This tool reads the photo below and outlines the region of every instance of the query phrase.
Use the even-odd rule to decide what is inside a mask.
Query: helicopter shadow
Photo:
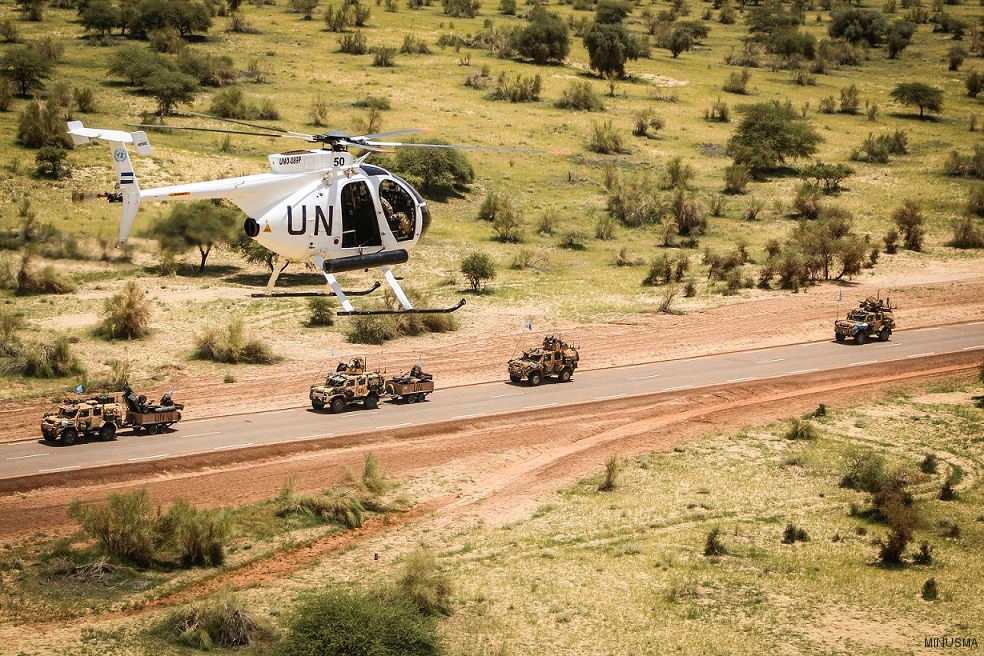
[[[315,272],[296,272],[288,274],[286,272],[277,279],[277,288],[287,287],[285,288],[312,286],[322,286],[326,284],[323,276]],[[253,287],[264,287],[269,279],[269,273],[256,273],[239,271],[231,275],[228,275],[222,278],[223,282],[238,284]]]

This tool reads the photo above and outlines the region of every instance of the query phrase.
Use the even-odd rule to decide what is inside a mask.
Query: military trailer
[[[359,357],[347,364],[341,363],[335,372],[327,376],[324,384],[312,386],[309,393],[312,408],[319,411],[328,408],[333,414],[341,413],[351,404],[359,404],[366,409],[374,409],[378,407],[379,400],[385,390],[384,378],[377,372],[366,372],[364,362]],[[357,360],[359,366],[352,366]]]
[[[546,378],[555,375],[560,382],[569,382],[579,362],[579,354],[578,349],[555,336],[548,336],[544,338],[542,347],[532,349],[524,351],[521,357],[510,359],[507,366],[510,380],[515,383],[526,379],[531,386],[537,386]]]
[[[888,341],[895,327],[893,312],[894,308],[891,304],[889,299],[883,300],[879,298],[868,297],[859,303],[859,307],[848,312],[846,318],[836,320],[834,326],[836,342],[844,342],[848,339],[852,339],[855,344],[861,345],[873,339],[883,342]]]
[[[159,404],[147,404],[145,396],[136,394],[127,385],[124,389],[124,405],[119,403],[115,395],[99,395],[83,399],[65,399],[56,411],[45,413],[41,423],[41,430],[44,440],[52,442],[60,441],[64,445],[72,445],[81,437],[94,436],[103,441],[109,441],[115,438],[118,429],[133,428],[134,432],[146,431],[149,435],[180,421],[183,404],[172,402],[171,393],[164,395]]]
[[[408,374],[402,374],[387,380],[385,390],[388,395],[401,399],[408,403],[422,402],[426,396],[434,391],[434,384],[432,375],[422,371],[420,365],[415,365]]]

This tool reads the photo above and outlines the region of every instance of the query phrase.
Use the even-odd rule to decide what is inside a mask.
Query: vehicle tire
[[[101,427],[99,431],[98,436],[101,441],[110,441],[115,439],[116,429],[115,425],[110,423],[106,423]]]
[[[343,412],[346,407],[346,403],[344,399],[340,397],[336,397],[331,400],[329,404],[330,412],[334,414],[338,414]]]
[[[63,445],[70,446],[76,443],[78,436],[78,432],[74,429],[70,428],[62,431],[60,438]]]
[[[56,443],[58,438],[56,436],[52,436],[44,435],[43,433],[42,437],[45,442]]]
[[[406,402],[412,404],[413,404],[417,403],[419,399],[418,398],[417,394],[410,394],[405,397]]]
[[[157,434],[159,430],[159,424],[150,424],[145,427],[147,434],[152,435]]]
[[[511,375],[509,376],[510,380],[514,383],[517,383],[521,381],[521,377],[516,375]]]
[[[891,330],[887,328],[884,328],[879,332],[878,339],[881,342],[886,342],[890,340]]]
[[[315,410],[320,411],[324,410],[325,405],[323,401],[316,399],[312,399],[312,408]]]
[[[377,394],[373,393],[369,393],[364,400],[364,407],[367,409],[377,409],[378,405],[379,398]]]
[[[835,333],[835,338],[837,342],[842,343],[844,342],[846,338],[844,334],[842,333]]]
[[[565,383],[570,381],[572,376],[572,372],[569,368],[565,368],[561,370],[558,376],[559,382]]]
[[[854,336],[854,342],[858,345],[862,345],[866,343],[867,339],[867,334],[863,331],[859,330]]]
[[[535,372],[530,373],[528,379],[530,386],[539,386],[542,381],[542,376],[539,372],[533,371]]]

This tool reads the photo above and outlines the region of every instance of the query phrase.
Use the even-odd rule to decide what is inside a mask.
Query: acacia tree
[[[90,0],[80,15],[80,21],[86,31],[96,31],[102,38],[115,27],[119,26],[122,20],[120,11],[114,3],[109,0]]]
[[[164,116],[170,114],[175,106],[179,104],[190,103],[200,89],[198,79],[179,71],[163,68],[155,71],[148,76],[142,85],[157,101],[159,115]]]
[[[513,45],[519,54],[526,58],[531,59],[537,64],[541,65],[550,62],[562,62],[570,50],[567,25],[555,14],[549,12],[537,3],[530,16],[530,22],[528,26],[514,33],[512,39]]]
[[[639,58],[639,50],[637,42],[621,23],[613,24],[595,22],[582,38],[589,55],[590,67],[605,77],[611,79],[615,77],[624,77],[626,60]]]
[[[924,117],[924,109],[936,113],[940,112],[942,108],[942,90],[921,82],[902,82],[897,84],[890,94],[893,100],[907,106],[919,106],[920,118]]]
[[[22,97],[27,97],[32,90],[44,88],[44,80],[49,78],[53,66],[50,59],[41,55],[32,47],[25,45],[11,48],[0,59],[0,75],[12,81],[17,87]]]
[[[784,104],[774,101],[743,106],[737,109],[744,116],[727,144],[727,154],[734,158],[735,165],[744,165],[754,173],[759,173],[776,168],[790,158],[808,157],[814,154],[822,138],[808,121],[800,116],[789,103]]]
[[[209,253],[216,245],[231,242],[240,215],[237,211],[212,201],[207,200],[176,204],[166,217],[156,223],[151,229],[151,233],[160,243],[162,250],[174,254],[182,253],[193,247],[198,249],[201,257],[199,273],[203,273]]]

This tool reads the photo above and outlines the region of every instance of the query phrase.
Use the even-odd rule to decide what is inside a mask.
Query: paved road
[[[341,415],[320,414],[305,408],[181,422],[172,433],[136,436],[123,431],[115,442],[82,441],[71,447],[50,445],[29,435],[24,441],[0,445],[0,478],[79,469],[102,465],[132,463],[283,442],[290,442],[397,428],[440,421],[471,418],[520,410],[531,410],[559,405],[686,389],[876,363],[965,350],[984,349],[984,322],[918,329],[896,333],[890,342],[857,346],[826,341],[707,356],[621,368],[578,372],[570,384],[547,383],[535,388],[503,382],[436,390],[426,403],[412,405],[385,402],[375,411],[352,409]]]

